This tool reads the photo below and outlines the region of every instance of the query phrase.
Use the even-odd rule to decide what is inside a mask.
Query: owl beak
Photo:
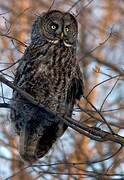
[[[61,34],[61,39],[63,40],[64,35],[63,31]]]

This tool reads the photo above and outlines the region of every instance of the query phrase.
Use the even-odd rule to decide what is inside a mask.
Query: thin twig
[[[13,38],[11,41],[16,50],[22,54],[24,54],[15,44]]]
[[[0,73],[6,70],[7,70],[12,67],[16,64],[20,62],[22,60],[21,59],[17,60],[17,61],[13,63],[9,66],[8,67],[1,70],[0,69]]]
[[[87,4],[82,7],[84,9],[85,9],[95,0],[90,0]],[[77,13],[75,17],[77,17],[80,13],[81,12]]]
[[[91,93],[92,93],[95,88],[106,82],[116,78],[120,76],[118,75],[111,77],[95,85],[86,96],[87,99]]]
[[[102,104],[100,108],[100,112],[101,112],[104,105],[107,99],[114,89],[117,84],[118,80],[119,82],[119,77],[114,84],[110,91],[104,99]]]
[[[49,8],[48,11],[49,12],[53,6],[55,2],[55,0],[53,0],[52,3]]]
[[[83,59],[84,62],[85,58],[86,57],[90,57],[91,59],[95,59],[93,60],[101,64],[110,68],[114,71],[118,73],[119,73],[120,76],[124,76],[124,72],[122,71],[116,66],[108,62],[105,61],[107,60],[101,60],[98,58],[92,55],[91,54],[103,45],[109,40],[112,35],[112,28],[114,27],[112,27],[110,32],[108,36],[103,42],[99,43],[100,44],[88,52],[87,52],[77,61],[81,61]]]
[[[6,103],[0,103],[0,108],[10,108],[10,104]]]
[[[11,11],[6,11],[8,12],[0,13],[0,16],[4,15],[8,13],[11,13]]]
[[[89,53],[89,54],[86,55],[92,59],[94,59],[94,61],[95,61],[107,67],[108,67],[119,74],[120,76],[124,76],[124,71],[120,69],[116,66],[114,64],[110,63],[103,59],[104,60],[101,60],[95,56],[94,56]],[[89,58],[89,60],[90,60],[90,59]]]
[[[112,31],[113,27],[111,27],[111,30],[108,36],[94,48],[90,50],[90,51],[85,53],[82,58],[79,59],[79,61],[84,58],[88,56],[94,52],[96,50],[102,46],[109,40],[112,35]]]
[[[2,95],[2,99],[5,104],[4,94],[3,87],[2,83],[1,82]]]
[[[69,12],[81,1],[83,0],[79,0],[73,4],[68,10],[67,12]]]
[[[21,44],[22,46],[27,47],[27,45],[16,38],[12,36],[5,34],[0,33],[0,36],[6,37],[12,40],[14,40]]]
[[[91,106],[100,116],[108,127],[111,133],[114,134],[113,130],[112,129],[104,117],[98,109],[97,111],[97,108],[87,99],[89,98],[87,98],[84,96],[83,95],[84,99],[88,100],[87,101]]]

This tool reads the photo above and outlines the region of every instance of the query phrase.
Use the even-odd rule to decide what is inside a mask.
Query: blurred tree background
[[[53,1],[37,0],[38,1],[30,0],[0,0],[0,73],[13,82],[14,73],[18,64],[13,65],[22,55],[26,47],[30,42],[30,35],[33,23],[37,16],[50,8],[65,11],[69,11],[76,16],[77,20],[79,23],[79,30],[77,56],[83,76],[84,86],[84,93],[88,100],[82,98],[80,105],[83,111],[79,113],[75,110],[73,117],[83,124],[87,124],[91,127],[99,128],[105,131],[109,131],[107,124],[108,123],[112,130],[123,137],[124,135],[124,86],[123,84],[124,80],[123,76],[124,56],[124,0],[100,0],[84,0],[80,1],[68,0],[58,0]],[[119,151],[120,145],[111,141],[107,141],[99,142],[82,135],[69,127],[62,138],[56,143],[49,153],[36,164],[31,166],[22,161],[18,153],[18,138],[11,127],[11,124],[9,116],[9,109],[0,108],[0,179],[25,180],[45,180],[75,180],[86,179],[93,180],[97,179],[101,180],[112,179],[124,179],[124,151],[122,147]],[[0,83],[0,103],[8,103],[11,98],[12,89],[9,88],[2,83]],[[90,101],[98,110],[98,111],[87,102]]]

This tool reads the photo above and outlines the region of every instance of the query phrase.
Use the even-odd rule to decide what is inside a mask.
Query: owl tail
[[[30,124],[31,123],[26,123],[24,127],[20,133],[19,151],[22,158],[24,160],[31,164],[32,163],[36,162],[38,159],[38,157],[36,155],[36,149],[38,141],[38,138],[36,137],[36,133],[34,133],[34,132]]]
[[[48,153],[48,152],[57,139],[58,137],[62,136],[67,127],[68,126],[58,119],[57,120],[52,116],[46,116],[42,113],[39,120],[36,118],[29,121],[25,122],[25,124],[22,128],[20,134],[19,150],[20,154],[23,159],[24,160],[31,164],[35,162],[41,158]],[[42,120],[41,118],[42,116]]]

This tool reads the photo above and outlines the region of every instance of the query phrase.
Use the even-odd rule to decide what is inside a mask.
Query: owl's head
[[[55,44],[59,44],[63,46],[70,47],[75,45],[77,40],[78,28],[77,22],[75,18],[72,14],[64,12],[62,12],[57,10],[54,10],[50,11],[41,15],[36,21],[34,25],[34,30],[32,30],[32,40],[36,35],[40,36],[41,34],[42,38],[42,39],[46,40],[51,43]],[[37,24],[37,29],[36,27]]]

